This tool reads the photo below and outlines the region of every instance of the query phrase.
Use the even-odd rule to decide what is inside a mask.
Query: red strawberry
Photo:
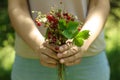
[[[79,27],[78,30],[79,31],[82,29]]]
[[[47,15],[47,20],[48,18],[49,22],[53,21],[55,19],[53,15]]]
[[[59,50],[59,47],[57,46],[56,45],[55,50]]]
[[[37,26],[41,26],[41,22],[37,22]]]
[[[55,36],[52,37],[52,42],[56,42],[56,40],[57,40]]]

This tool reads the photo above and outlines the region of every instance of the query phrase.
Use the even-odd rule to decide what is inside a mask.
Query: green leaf
[[[67,24],[66,26],[66,20],[64,19],[60,19],[59,22],[59,26],[58,26],[60,30],[62,30],[66,29]]]
[[[72,32],[74,32],[75,29],[76,31],[79,25],[79,24],[80,23],[71,21],[67,23],[67,29],[71,31]]]
[[[64,30],[62,33],[62,35],[69,39],[72,39],[73,37],[73,33],[72,35],[71,31],[67,30]]]
[[[71,39],[77,35],[79,31],[78,32],[78,28],[77,30],[79,24],[80,23],[71,21],[66,24],[66,29],[65,27],[62,33],[66,38]]]
[[[72,33],[73,35],[73,39],[79,32],[77,28],[76,31],[75,29]]]
[[[84,30],[80,32],[74,37],[77,38],[81,38],[86,39],[90,36],[89,31],[90,30]]]
[[[75,36],[74,40],[73,38],[73,43],[78,46],[80,47],[84,44],[84,40],[88,38],[90,35],[89,34],[89,30],[85,30],[80,32]]]
[[[82,38],[75,38],[74,37],[73,42],[76,46],[81,47],[83,45],[84,41]]]

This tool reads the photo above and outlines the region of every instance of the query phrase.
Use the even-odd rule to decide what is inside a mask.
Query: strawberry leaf
[[[66,29],[67,24],[66,26],[66,20],[64,19],[60,19],[59,22],[58,26],[60,30],[62,30]]]
[[[79,38],[86,39],[90,36],[89,34],[89,30],[84,30],[80,32],[75,36],[75,38]]]
[[[72,32],[74,32],[75,29],[76,31],[79,25],[79,24],[80,23],[71,21],[67,23],[67,29],[71,31]]]
[[[78,32],[78,28],[77,30],[79,24],[80,23],[71,21],[66,24],[66,29],[65,27],[62,33],[63,35],[64,36],[69,39],[71,39],[77,35],[79,31]]]
[[[62,33],[62,35],[69,39],[72,39],[73,37],[73,36],[72,32],[68,30],[64,30]]]
[[[83,45],[84,41],[82,38],[75,38],[74,37],[73,42],[76,46],[81,47]]]
[[[87,38],[91,35],[89,35],[89,30],[86,30],[79,32],[75,37],[73,40],[73,43],[78,46],[81,47],[83,44],[85,39],[89,39]]]

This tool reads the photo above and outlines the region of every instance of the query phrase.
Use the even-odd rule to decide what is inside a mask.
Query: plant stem
[[[60,63],[59,62],[58,69],[58,76],[59,80],[65,80],[65,76],[64,78],[65,74],[65,65]]]

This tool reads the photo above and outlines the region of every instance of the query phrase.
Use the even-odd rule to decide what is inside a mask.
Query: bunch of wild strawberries
[[[47,27],[47,30],[45,38],[46,36],[46,40],[50,41],[49,42],[49,43],[53,43],[57,45],[61,45],[66,43],[67,38],[66,38],[62,35],[60,30],[58,26],[59,26],[59,21],[60,19],[64,19],[66,22],[67,23],[70,21],[75,21],[76,19],[76,17],[71,14],[67,12],[61,11],[63,10],[58,9],[54,10],[56,9],[52,9],[49,13],[45,15],[44,14],[40,14],[42,13],[40,12],[35,11],[37,12],[37,16],[35,20],[35,24],[36,23],[38,27],[41,26]]]

